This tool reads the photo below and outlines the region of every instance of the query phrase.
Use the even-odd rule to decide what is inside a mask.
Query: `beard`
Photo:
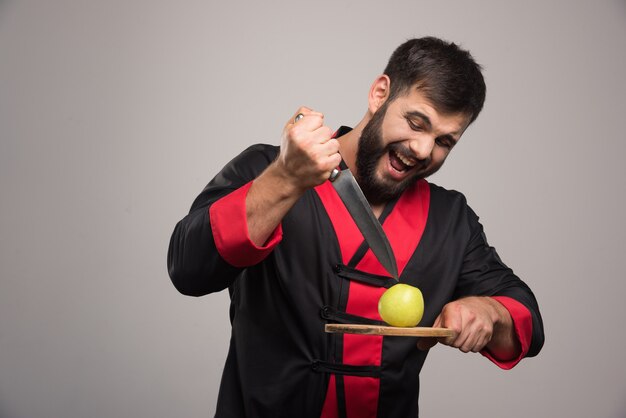
[[[398,142],[393,142],[385,146],[382,136],[382,124],[386,114],[388,102],[385,102],[382,107],[377,110],[362,131],[357,150],[356,165],[357,170],[356,178],[367,200],[374,205],[386,203],[400,196],[408,187],[412,186],[415,182],[432,174],[440,168],[441,164],[433,166],[430,157],[425,160],[418,161],[415,167],[409,169],[415,171],[404,180],[398,181],[387,179],[377,175],[377,168],[382,158],[387,154],[393,151],[403,154],[413,155],[406,147]]]

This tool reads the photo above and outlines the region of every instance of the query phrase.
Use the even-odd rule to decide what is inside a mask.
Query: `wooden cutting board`
[[[328,333],[340,333],[389,336],[433,337],[450,337],[455,335],[453,330],[446,328],[418,327],[398,327],[375,325],[349,324],[325,324],[325,331]]]

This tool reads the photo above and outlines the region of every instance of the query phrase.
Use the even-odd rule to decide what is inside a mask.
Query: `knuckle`
[[[288,138],[293,139],[297,137],[299,133],[299,127],[298,129],[297,125],[292,125],[287,128],[286,133]]]
[[[323,163],[319,158],[315,158],[314,167],[318,172],[324,172],[328,171],[326,164]]]
[[[313,114],[309,116],[310,119],[315,122],[315,129],[321,129],[323,126],[323,119],[320,114]]]
[[[461,312],[462,308],[461,304],[457,302],[451,302],[444,306],[444,311],[449,314],[457,314]]]

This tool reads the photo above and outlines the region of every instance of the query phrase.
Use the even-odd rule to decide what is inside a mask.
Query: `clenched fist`
[[[418,349],[427,350],[438,342],[453,347],[457,348],[463,352],[478,352],[484,349],[488,350],[497,358],[501,360],[508,360],[517,356],[521,349],[514,331],[512,319],[505,307],[495,300],[489,297],[467,297],[446,304],[441,313],[434,322],[433,327],[442,327],[449,328],[455,331],[455,336],[446,338],[422,338],[418,343]]]
[[[249,237],[252,242],[259,246],[263,245],[290,209],[307,190],[328,180],[330,174],[341,162],[338,141],[332,137],[332,130],[324,125],[323,114],[302,106],[289,120],[283,129],[281,149],[278,158],[262,173],[253,182],[246,196],[246,213]],[[297,122],[294,117],[299,114],[304,115]]]
[[[280,153],[276,163],[291,180],[296,187],[302,190],[317,186],[327,180],[332,170],[340,164],[339,144],[337,140],[332,137],[332,130],[324,124],[324,117],[322,113],[314,111],[306,107],[301,107],[288,121],[283,130]],[[304,115],[296,123],[295,119],[298,114]]]

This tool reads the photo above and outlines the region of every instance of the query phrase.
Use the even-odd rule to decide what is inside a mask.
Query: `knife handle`
[[[331,171],[329,178],[330,181],[333,182],[338,178],[340,174],[340,170],[339,170],[336,168]]]

